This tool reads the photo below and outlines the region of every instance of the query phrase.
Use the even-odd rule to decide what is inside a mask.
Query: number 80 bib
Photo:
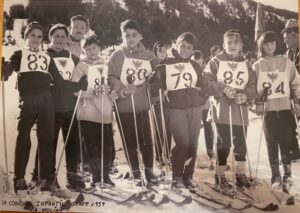
[[[245,89],[246,86],[249,78],[248,69],[246,62],[225,61],[224,61],[220,61],[219,67],[217,75],[217,81],[236,89]]]

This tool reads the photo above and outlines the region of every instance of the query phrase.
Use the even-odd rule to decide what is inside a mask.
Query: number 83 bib
[[[185,89],[188,88],[195,87],[197,82],[198,78],[197,74],[193,67],[190,63],[176,63],[178,64],[166,65],[166,83],[167,89],[168,91],[173,90]]]
[[[246,62],[225,61],[224,61],[220,61],[219,67],[217,75],[217,81],[236,89],[245,89],[246,86],[249,78],[248,69]]]
[[[29,72],[39,72],[48,73],[48,70],[51,58],[50,57],[47,53],[43,51],[33,52],[26,49],[25,49],[23,50],[22,51],[22,56],[20,68],[20,73]]]

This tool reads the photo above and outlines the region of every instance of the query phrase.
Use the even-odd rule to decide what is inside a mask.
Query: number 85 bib
[[[50,57],[47,53],[43,51],[33,52],[26,49],[25,49],[23,50],[22,51],[22,56],[20,68],[20,73],[25,72],[39,72],[48,73],[48,70],[51,58]]]
[[[225,61],[220,61],[219,67],[217,75],[217,81],[236,89],[245,89],[246,86],[248,82],[249,78],[248,68],[246,62]]]

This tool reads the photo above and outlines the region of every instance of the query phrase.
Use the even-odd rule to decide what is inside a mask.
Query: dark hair
[[[154,44],[153,49],[153,51],[156,57],[157,55],[158,49],[159,51],[162,47],[166,47],[165,43],[162,42],[162,41],[158,41]]]
[[[43,26],[36,21],[34,21],[30,23],[26,26],[24,33],[24,38],[27,38],[28,34],[34,30],[34,29],[38,29],[38,30],[42,31],[44,37],[45,33],[45,30]]]
[[[129,19],[128,19],[124,21],[120,24],[120,28],[121,32],[123,32],[127,29],[133,29],[139,32],[140,32],[140,28],[136,21]]]
[[[284,33],[289,34],[293,32],[294,33],[299,34],[299,27],[294,27],[286,29],[283,33],[284,35]]]
[[[195,60],[199,60],[201,58],[205,59],[204,58],[204,52],[203,54],[200,50],[196,50],[194,51],[192,56],[193,56]]]
[[[232,36],[236,35],[234,36],[238,36],[238,37],[241,41],[242,43],[242,37],[240,31],[237,29],[231,29],[229,30],[224,33],[223,39],[224,41],[226,37]]]
[[[188,43],[193,45],[193,47],[195,47],[197,42],[197,40],[194,34],[190,32],[184,32],[186,33],[181,33],[183,34],[179,35],[176,41],[176,45],[180,43],[181,42],[186,41]]]
[[[215,45],[211,47],[210,50],[211,57],[215,56],[215,52],[219,49],[221,50],[222,49],[221,46],[217,45]]]
[[[88,18],[82,15],[76,15],[72,17],[71,17],[70,21],[73,22],[77,20],[79,20],[85,22],[87,26],[88,29],[89,27],[89,22]]]
[[[63,24],[59,23],[54,25],[50,28],[49,32],[49,36],[52,36],[53,35],[55,31],[60,29],[65,31],[67,37],[69,33],[68,30],[68,28]]]
[[[275,41],[276,45],[276,48],[274,54],[275,55],[279,54],[279,41],[275,33],[276,32],[270,31],[266,31],[259,37],[257,42],[258,48],[258,57],[263,57],[265,56],[265,52],[263,48],[263,45],[264,43],[273,42]]]
[[[93,36],[89,36],[84,39],[83,44],[83,48],[85,48],[85,47],[90,45],[95,44],[98,46],[100,46],[100,42],[99,41],[95,35],[91,35]]]

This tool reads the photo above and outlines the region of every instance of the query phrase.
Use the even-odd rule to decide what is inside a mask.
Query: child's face
[[[100,47],[96,44],[93,44],[86,46],[84,49],[86,55],[88,59],[93,60],[94,60],[98,59],[100,51]]]
[[[67,37],[66,32],[62,29],[58,29],[54,31],[54,32],[50,37],[50,41],[54,48],[59,49],[63,49],[65,46],[67,41]]]
[[[129,29],[126,29],[123,33],[122,31],[123,43],[124,41],[127,47],[132,49],[137,47],[138,44],[142,38],[142,36],[137,30],[128,28]]]
[[[41,30],[37,29],[33,29],[27,36],[25,40],[26,43],[29,47],[34,48],[40,48],[38,47],[42,44],[43,36],[43,32]]]
[[[84,21],[79,20],[75,20],[71,22],[71,26],[70,33],[72,37],[78,41],[82,40],[83,39],[85,34],[86,34],[88,30],[87,25]]]
[[[157,57],[161,60],[165,59],[167,55],[167,48],[164,46],[160,48],[158,48],[157,53]]]
[[[224,49],[226,52],[228,54],[234,57],[237,57],[242,49],[243,45],[241,39],[236,35],[230,35],[226,37],[225,37],[223,45]]]
[[[267,56],[272,56],[274,53],[276,49],[276,42],[274,41],[270,42],[264,43],[262,45],[264,51]]]
[[[294,33],[289,33],[285,32],[283,35],[284,39],[284,43],[285,43],[287,48],[289,49],[295,47],[297,47],[299,42],[299,38],[298,34]]]
[[[178,52],[181,58],[186,59],[190,57],[192,55],[193,51],[193,45],[189,43],[184,40],[178,44],[177,49]]]

